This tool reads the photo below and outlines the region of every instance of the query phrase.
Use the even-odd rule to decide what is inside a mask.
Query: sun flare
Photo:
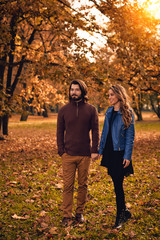
[[[160,19],[160,0],[139,0],[139,1],[142,5],[146,11],[146,12],[152,16],[157,19]]]

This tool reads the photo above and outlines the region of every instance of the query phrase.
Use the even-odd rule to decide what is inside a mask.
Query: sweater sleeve
[[[65,124],[63,112],[63,108],[62,110],[61,108],[58,114],[57,123],[57,139],[58,153],[61,157],[65,151],[64,150],[64,138]]]
[[[91,128],[92,132],[92,144],[91,153],[98,153],[99,137],[99,123],[98,114],[96,109],[94,106],[92,116]]]

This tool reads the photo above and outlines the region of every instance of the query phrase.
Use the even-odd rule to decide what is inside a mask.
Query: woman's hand
[[[127,159],[124,159],[123,162],[124,168],[128,167],[130,163],[131,162]]]

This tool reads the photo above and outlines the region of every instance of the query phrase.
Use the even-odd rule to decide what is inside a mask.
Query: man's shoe
[[[68,217],[64,217],[62,221],[62,225],[65,226],[69,226],[71,223],[72,219]]]
[[[81,223],[85,223],[85,219],[82,213],[77,213],[75,218],[76,222]]]

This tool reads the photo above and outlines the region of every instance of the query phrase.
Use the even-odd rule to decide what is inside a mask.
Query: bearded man
[[[90,160],[96,160],[98,157],[99,129],[98,114],[96,109],[92,104],[87,103],[88,99],[87,94],[87,87],[85,83],[81,80],[73,80],[70,85],[69,92],[69,103],[61,108],[58,114],[57,125],[57,139],[58,153],[62,158],[63,180],[64,185],[63,192],[63,216],[62,225],[68,226],[72,221],[72,212],[73,198],[74,186],[76,170],[78,171],[78,187],[77,206],[76,210],[75,219],[77,223],[84,223],[85,219],[83,214],[86,201],[87,197],[87,186],[88,176],[89,170]],[[92,140],[91,142],[90,135],[90,130],[92,134]]]

